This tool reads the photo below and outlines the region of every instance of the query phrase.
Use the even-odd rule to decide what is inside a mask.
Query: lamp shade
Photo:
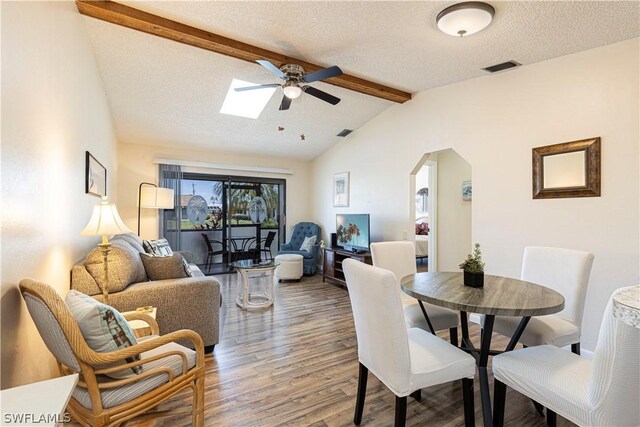
[[[480,31],[485,28],[491,23],[495,10],[491,5],[481,2],[465,2],[452,5],[439,13],[436,20],[439,29],[445,33],[454,36],[464,36],[473,34]]]
[[[169,209],[174,209],[174,191],[171,189],[152,186],[144,186],[140,188],[140,200],[139,207],[142,208]]]
[[[118,213],[115,204],[110,204],[105,197],[100,204],[95,206],[89,222],[80,234],[84,236],[108,236],[123,233],[130,233],[132,232],[124,223]]]

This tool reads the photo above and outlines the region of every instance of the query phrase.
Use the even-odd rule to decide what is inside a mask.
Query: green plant
[[[479,242],[474,244],[473,254],[468,254],[467,259],[462,263],[459,266],[462,270],[471,273],[480,273],[484,272],[485,263],[483,262]]]

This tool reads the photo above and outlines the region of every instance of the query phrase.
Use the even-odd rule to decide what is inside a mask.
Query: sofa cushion
[[[115,309],[75,290],[70,290],[66,297],[65,302],[79,326],[85,340],[90,348],[97,352],[103,353],[116,351],[137,344],[136,339],[130,326],[121,314]],[[134,366],[134,367],[106,374],[113,378],[127,378],[142,372],[142,366]],[[127,363],[139,360],[139,356],[125,359]],[[115,366],[123,364],[125,362],[117,362]]]
[[[192,276],[188,265],[181,254],[174,254],[170,256],[154,256],[144,253],[140,253],[139,255],[149,277],[152,281],[159,280],[184,278]]]
[[[156,256],[170,256],[174,254],[166,238],[161,239],[153,240],[143,240],[143,246],[146,253]]]
[[[87,295],[94,295],[102,293],[102,292],[97,283],[93,277],[87,270],[84,263],[78,263],[72,267],[71,274],[71,288],[76,290]]]
[[[145,252],[142,239],[134,233],[124,233],[126,234],[121,234],[114,236],[111,240],[112,243],[119,240],[126,242],[139,252]]]
[[[148,280],[146,272],[139,255],[139,252],[126,242],[116,240],[110,247],[108,258],[109,267],[108,288],[108,292],[119,292],[123,290],[130,284]],[[96,247],[87,256],[84,263],[86,268],[101,289],[104,281],[103,273],[103,255],[100,247]]]

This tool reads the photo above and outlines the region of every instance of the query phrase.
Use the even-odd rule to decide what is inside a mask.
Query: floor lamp
[[[171,189],[159,187],[155,184],[146,182],[142,182],[139,186],[138,193],[138,236],[140,236],[140,232],[141,208],[164,209],[174,209],[174,191]]]
[[[101,236],[102,240],[99,246],[103,256],[103,280],[101,286],[105,304],[108,304],[108,258],[109,248],[111,245],[108,241],[108,236],[124,233],[130,233],[131,231],[123,222],[118,213],[115,204],[109,203],[105,196],[99,205],[95,206],[89,222],[80,234],[84,236]]]

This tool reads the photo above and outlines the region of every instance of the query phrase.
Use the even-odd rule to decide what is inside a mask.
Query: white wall
[[[73,2],[2,2],[2,148],[2,232],[1,255],[2,354],[1,387],[6,388],[58,376],[53,358],[44,345],[26,309],[17,287],[22,278],[29,277],[47,282],[64,296],[69,288],[70,267],[96,244],[98,239],[79,236],[99,198],[85,194],[85,149],[89,151],[108,168],[108,192],[112,200],[116,194],[116,143],[107,102],[82,19]]]
[[[416,190],[419,190],[423,188],[429,188],[429,179],[428,166],[424,165],[426,166],[422,166],[422,167],[416,175]],[[416,212],[417,217],[418,216],[418,212]]]
[[[137,230],[137,195],[138,187],[141,182],[159,183],[158,176],[158,165],[152,162],[156,159],[172,159],[205,162],[238,166],[251,166],[290,169],[296,170],[292,175],[226,170],[208,169],[189,167],[184,170],[196,172],[230,175],[266,177],[286,179],[286,209],[288,229],[298,222],[309,220],[311,212],[310,208],[311,198],[309,175],[310,162],[296,160],[243,155],[211,151],[199,151],[125,143],[120,143],[118,150],[119,180],[119,199],[118,209],[124,222],[133,230]],[[148,239],[158,237],[158,211],[144,208],[141,212],[141,236]]]
[[[472,165],[473,195],[472,240],[482,244],[488,273],[518,277],[524,246],[543,245],[582,249],[595,254],[583,326],[583,346],[593,350],[606,301],[615,288],[639,283],[639,97],[639,42],[635,39],[419,93],[409,102],[391,107],[312,162],[312,181],[317,193],[312,199],[314,219],[322,225],[325,234],[333,231],[336,212],[369,212],[373,240],[401,240],[403,229],[411,228],[409,208],[414,195],[409,193],[409,175],[423,154],[451,147]],[[531,148],[587,138],[602,136],[602,196],[597,198],[578,198],[551,200],[532,200]],[[351,186],[351,204],[349,208],[332,208],[332,173],[350,170]]]
[[[437,219],[437,262],[436,271],[457,271],[458,266],[471,250],[471,224],[472,220],[471,201],[463,201],[461,192],[462,182],[471,179],[471,167],[468,162],[461,157],[453,150],[449,149],[437,153],[437,170],[438,174],[437,183]]]

